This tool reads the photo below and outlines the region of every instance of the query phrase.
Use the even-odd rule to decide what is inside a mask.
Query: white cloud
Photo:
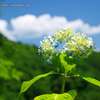
[[[72,21],[68,21],[65,17],[61,16],[56,16],[52,17],[48,14],[40,15],[42,16],[37,17],[34,15],[27,14],[27,15],[16,17],[18,18],[14,18],[10,20],[10,24],[6,23],[8,22],[4,20],[0,20],[0,31],[7,37],[11,40],[21,39],[25,39],[34,38],[40,37],[44,35],[53,35],[55,32],[56,31],[63,28],[64,29],[70,28],[71,29],[76,32],[80,31],[81,32],[87,34],[95,34],[100,33],[100,25],[96,26],[90,26],[89,24],[85,23],[80,19],[79,19]],[[12,29],[8,29],[9,25]]]
[[[8,25],[7,21],[3,20],[0,20],[0,32],[2,32],[4,36],[5,36],[9,39],[14,41],[15,40],[16,40],[14,36],[13,37],[13,32],[9,30],[8,29]]]

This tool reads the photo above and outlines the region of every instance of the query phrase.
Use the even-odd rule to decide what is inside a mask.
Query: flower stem
[[[63,79],[62,86],[61,93],[64,93],[66,80],[66,74],[63,75]]]

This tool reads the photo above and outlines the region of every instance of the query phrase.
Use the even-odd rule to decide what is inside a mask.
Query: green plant
[[[100,81],[97,80],[93,78],[83,75],[82,75],[75,73],[75,71],[77,63],[82,63],[83,59],[86,58],[94,52],[95,46],[93,40],[88,36],[84,34],[76,33],[75,33],[71,30],[70,29],[66,30],[60,29],[62,30],[57,31],[54,35],[55,36],[45,36],[43,41],[40,42],[41,44],[38,50],[40,56],[47,62],[54,65],[56,67],[57,71],[50,71],[50,72],[45,74],[39,75],[33,78],[32,80],[23,82],[20,93],[19,95],[27,90],[33,83],[41,78],[45,77],[52,74],[59,74],[63,76],[62,86],[61,90],[61,94],[55,94],[57,93],[50,94],[46,94],[35,97],[34,100],[74,100],[75,96],[77,95],[77,91],[75,90],[71,90],[66,93],[64,93],[65,91],[65,84],[67,80],[65,80],[69,77],[80,77],[85,80],[91,83],[100,87]],[[61,50],[59,47],[60,43],[65,43]]]
[[[11,61],[5,60],[1,58],[0,59],[0,100],[7,100],[9,97],[10,96],[12,95],[14,99],[15,97],[11,94],[10,89],[12,88],[12,84],[10,83],[14,83],[11,81],[15,81],[16,83],[16,81],[20,82],[21,78],[23,75],[23,73],[21,71],[17,70],[13,62]],[[8,92],[6,91],[9,90]]]

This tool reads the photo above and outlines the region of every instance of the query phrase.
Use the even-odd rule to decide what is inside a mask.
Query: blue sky
[[[33,44],[39,46],[40,42],[40,40],[42,40],[45,35],[52,35],[58,30],[63,28],[64,29],[70,28],[76,32],[79,32],[84,33],[92,37],[96,45],[96,49],[100,50],[100,7],[100,0],[57,0],[0,0],[0,10],[2,13],[2,15],[0,17],[0,31],[7,37],[11,40],[16,41],[20,41],[23,43]],[[19,7],[15,7],[16,4],[22,5]]]

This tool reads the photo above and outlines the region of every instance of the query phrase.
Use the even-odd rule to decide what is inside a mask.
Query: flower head
[[[59,50],[59,52],[64,53],[65,53],[67,57],[70,57],[74,59],[75,58],[82,58],[82,59],[87,57],[94,52],[95,46],[93,41],[92,38],[84,34],[76,33],[75,33],[71,30],[69,29],[65,30],[61,29],[55,33],[54,36],[46,36],[43,38],[45,39],[40,42],[41,44],[38,50],[39,54],[42,55],[42,56],[47,62],[52,63],[52,60],[55,54],[57,53],[56,50]],[[65,42],[64,47],[63,45],[62,49],[60,49],[58,48],[60,43],[64,42],[63,41]]]

